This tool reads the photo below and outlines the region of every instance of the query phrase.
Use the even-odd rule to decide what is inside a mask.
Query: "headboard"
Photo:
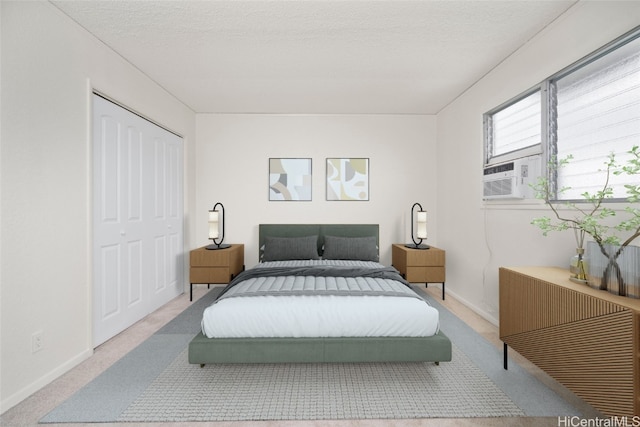
[[[259,224],[259,250],[258,259],[262,260],[262,254],[265,241],[265,237],[302,237],[314,235],[318,235],[318,253],[320,253],[324,244],[324,236],[357,237],[366,237],[375,236],[377,248],[379,245],[379,224]]]

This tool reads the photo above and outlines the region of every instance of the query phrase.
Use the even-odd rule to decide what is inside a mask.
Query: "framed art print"
[[[343,201],[369,201],[369,158],[326,158],[326,189],[327,193],[326,198],[330,201],[336,200]]]
[[[312,201],[312,158],[269,158],[269,201]]]

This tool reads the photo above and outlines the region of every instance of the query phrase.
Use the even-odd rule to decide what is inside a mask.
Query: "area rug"
[[[203,368],[187,362],[187,344],[198,332],[202,311],[215,297],[219,289],[214,289],[187,309],[155,334],[43,418],[40,423],[237,421],[268,420],[389,419],[547,416],[581,415],[578,410],[512,361],[507,372],[502,367],[502,353],[436,301],[416,287],[420,294],[441,312],[441,329],[453,342],[453,360],[436,365],[432,363],[290,364],[208,365]]]

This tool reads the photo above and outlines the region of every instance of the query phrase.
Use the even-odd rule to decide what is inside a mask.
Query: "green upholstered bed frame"
[[[318,253],[321,254],[324,243],[324,236],[359,237],[368,237],[375,236],[377,245],[379,246],[379,226],[376,224],[259,224],[259,260],[262,260],[263,249],[265,241],[267,237],[300,237],[318,235]]]
[[[237,338],[209,339],[200,332],[189,344],[189,362],[193,364],[226,363],[290,363],[339,362],[343,363],[356,362],[438,362],[451,360],[451,341],[441,332],[431,337],[380,337],[308,338],[261,338],[243,339]]]
[[[452,356],[451,342],[442,332],[430,337],[379,337],[299,338],[208,338],[200,332],[189,344],[189,363],[202,365],[213,363],[303,363],[336,362],[344,363],[359,362],[435,362],[450,361]],[[289,237],[319,235],[318,246],[321,250],[324,235],[352,237],[361,237],[374,236],[379,243],[379,228],[377,224],[259,224],[259,250],[261,255],[266,236]]]

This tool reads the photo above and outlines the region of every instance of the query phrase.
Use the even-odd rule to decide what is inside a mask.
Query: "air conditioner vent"
[[[484,168],[483,175],[483,198],[488,200],[493,199],[521,199],[534,197],[533,191],[530,186],[537,179],[541,172],[541,155],[536,155]]]
[[[484,181],[484,193],[483,193],[485,197],[498,196],[508,196],[513,194],[513,181],[510,177],[506,179],[500,179],[489,181]]]

